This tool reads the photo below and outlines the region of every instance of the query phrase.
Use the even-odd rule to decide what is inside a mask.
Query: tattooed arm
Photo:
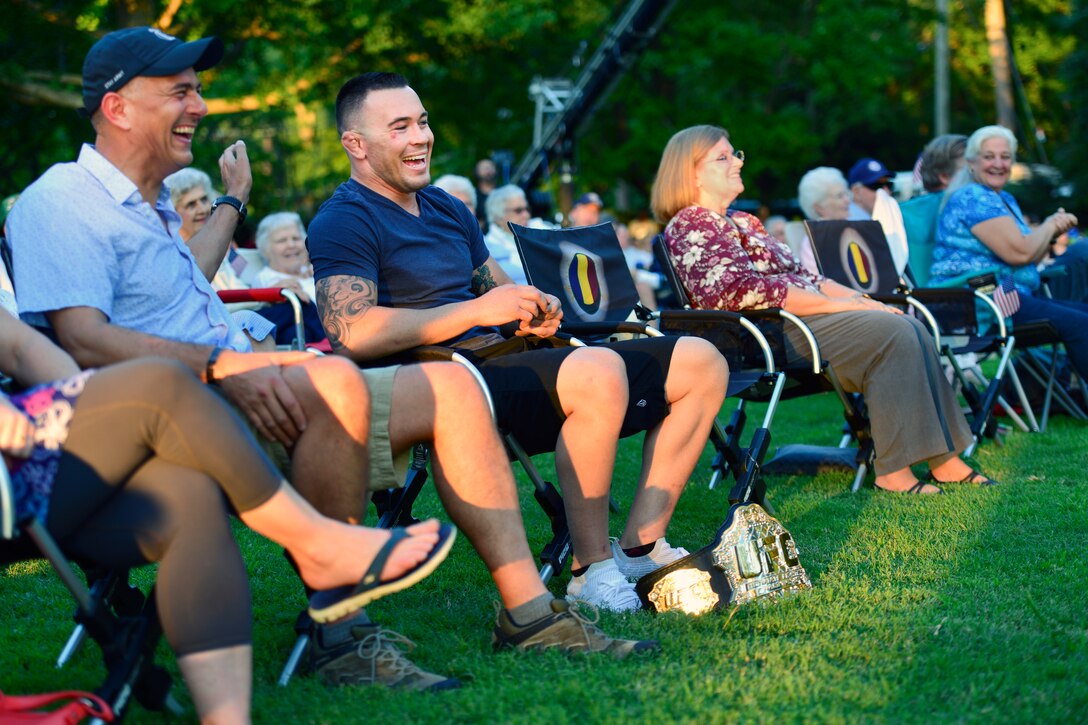
[[[521,318],[518,331],[514,333],[521,336],[530,335],[549,337],[557,332],[562,316],[561,304],[557,297],[541,292],[532,287],[520,286],[520,290],[533,290],[543,300],[532,313],[532,318],[528,320]],[[492,290],[503,285],[514,285],[513,281],[492,256],[487,261],[474,271],[471,284],[472,292],[478,297],[482,297]]]
[[[457,336],[475,326],[499,325],[515,320],[528,324],[541,317],[541,310],[550,310],[549,298],[534,288],[498,282],[492,275],[480,272],[488,267],[486,263],[474,273],[473,288],[480,296],[473,300],[424,309],[389,308],[377,304],[377,288],[375,282],[357,276],[333,275],[317,281],[316,288],[318,311],[334,351],[359,361],[381,358],[422,345],[436,344]],[[504,273],[499,270],[499,277],[508,279]]]
[[[480,297],[492,289],[505,284],[514,284],[511,279],[493,257],[489,257],[482,265],[473,271],[471,282],[471,289],[474,295]]]

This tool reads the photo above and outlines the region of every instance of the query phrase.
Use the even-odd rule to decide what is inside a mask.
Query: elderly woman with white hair
[[[527,280],[509,223],[513,222],[527,227],[531,218],[530,208],[524,191],[516,185],[509,184],[497,188],[488,195],[485,205],[485,209],[490,226],[484,240],[492,256],[516,284],[527,285]]]
[[[256,235],[256,248],[267,265],[257,273],[256,280],[259,286],[288,288],[295,292],[303,302],[311,302],[316,298],[314,277],[306,244],[306,232],[300,216],[293,212],[278,212],[267,216],[260,222]]]
[[[306,338],[310,342],[325,338],[324,330],[317,313],[314,275],[306,244],[306,231],[299,214],[292,212],[279,212],[267,216],[259,223],[256,235],[256,248],[267,264],[255,274],[255,287],[278,287],[293,290],[302,303]],[[274,305],[269,308],[261,309],[260,313],[277,324],[277,344],[291,344],[293,332],[286,308],[281,305]]]
[[[1077,217],[1060,208],[1034,229],[1027,224],[1016,200],[1004,187],[1009,180],[1018,142],[1012,132],[1002,126],[987,126],[977,130],[968,138],[965,151],[966,164],[949,185],[938,222],[933,259],[931,283],[940,284],[967,274],[997,269],[999,277],[1011,277],[1020,298],[1020,308],[1012,315],[1013,325],[1047,319],[1059,330],[1074,367],[1082,379],[1088,379],[1088,305],[1074,301],[1049,299],[1037,293],[1040,286],[1040,276],[1036,265],[1046,258],[1055,238],[1077,225]]]
[[[202,228],[210,215],[212,200],[217,196],[208,174],[198,169],[190,167],[179,170],[164,180],[170,191],[171,199],[175,209],[182,218],[182,225],[179,232],[186,242]]]
[[[171,200],[182,221],[179,234],[186,243],[203,228],[211,212],[211,200],[218,197],[209,174],[188,166],[168,176],[164,181],[171,194]],[[253,313],[265,306],[258,302],[239,302],[226,305],[235,320],[255,343],[265,341],[271,347],[273,327],[264,316]],[[229,248],[210,282],[215,290],[220,291],[249,289],[249,285],[240,276],[240,270],[245,267],[244,260],[237,271],[233,262],[237,253],[234,249]]]
[[[453,174],[445,174],[434,180],[433,185],[443,190],[464,203],[471,212],[476,216],[477,198],[477,191],[469,178]]]
[[[844,220],[848,218],[852,196],[845,177],[839,169],[831,167],[817,167],[805,173],[799,182],[798,191],[799,204],[806,218],[811,221],[834,220]],[[814,273],[819,271],[811,243],[806,234],[794,250],[800,262],[808,270]]]

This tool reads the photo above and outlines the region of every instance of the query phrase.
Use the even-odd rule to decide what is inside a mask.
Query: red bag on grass
[[[106,722],[113,722],[114,715],[110,707],[99,697],[91,693],[79,691],[62,691],[45,694],[20,696],[6,695],[0,691],[0,725],[21,725],[34,722],[39,725],[73,725],[82,721],[88,717],[96,717]],[[57,703],[65,703],[53,710],[45,710],[39,709]]]

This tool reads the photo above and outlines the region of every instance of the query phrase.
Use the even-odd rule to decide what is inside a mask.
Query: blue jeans
[[[1088,381],[1088,304],[1064,300],[1057,300],[1020,294],[1021,308],[1012,316],[1014,336],[1016,324],[1046,320],[1050,321],[1059,332],[1067,350],[1071,363],[1082,380]]]

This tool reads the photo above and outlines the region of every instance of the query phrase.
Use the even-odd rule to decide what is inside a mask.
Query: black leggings
[[[109,566],[133,566],[152,561],[161,562],[156,580],[157,604],[166,637],[178,656],[250,643],[251,637],[250,596],[245,568],[231,532],[226,498],[236,511],[243,512],[265,503],[279,488],[283,480],[230,409],[180,364],[163,360],[139,360],[105,368],[90,378],[76,405],[50,504],[46,526],[68,554]]]

